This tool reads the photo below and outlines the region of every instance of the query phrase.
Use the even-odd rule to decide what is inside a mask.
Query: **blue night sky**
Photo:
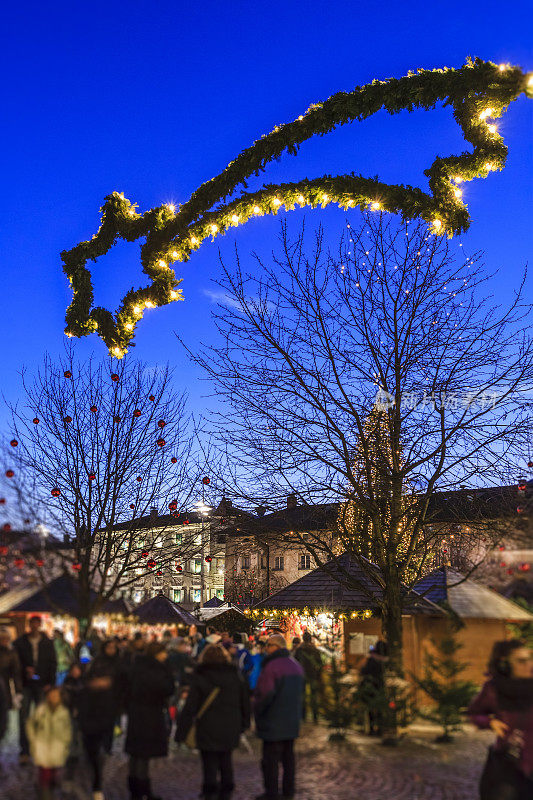
[[[162,202],[184,202],[197,186],[219,172],[245,147],[275,125],[296,118],[312,103],[377,78],[400,77],[410,69],[461,66],[468,54],[533,70],[531,36],[533,11],[530,2],[459,2],[363,3],[334,0],[227,2],[38,2],[5,5],[2,22],[3,123],[0,128],[3,310],[0,321],[3,346],[2,389],[9,400],[18,397],[21,367],[34,371],[46,351],[59,354],[64,344],[64,311],[71,298],[58,253],[97,232],[102,199],[113,190],[121,191],[143,211]],[[423,172],[437,154],[460,152],[465,145],[449,109],[389,116],[384,113],[305,144],[296,158],[286,155],[268,168],[263,180],[270,182],[354,171],[392,182],[405,182],[427,188]],[[464,196],[474,220],[463,240],[466,253],[483,248],[489,267],[502,269],[493,286],[498,297],[508,295],[532,253],[533,165],[532,137],[533,101],[520,97],[497,125],[510,149],[506,170],[466,185]],[[178,385],[189,388],[193,409],[200,411],[209,388],[199,380],[176,341],[176,331],[190,344],[213,339],[211,279],[219,273],[218,248],[229,260],[236,240],[243,258],[253,249],[268,254],[280,223],[274,218],[263,218],[205,246],[185,265],[176,265],[187,301],[147,313],[138,330],[133,358],[176,365]],[[98,303],[114,308],[128,287],[144,285],[136,244],[121,244],[92,267]],[[348,216],[339,209],[305,211],[307,225],[324,221],[332,238],[341,232]],[[107,355],[104,345],[94,335],[77,344],[79,355]],[[291,224],[299,225],[305,212],[290,213]]]

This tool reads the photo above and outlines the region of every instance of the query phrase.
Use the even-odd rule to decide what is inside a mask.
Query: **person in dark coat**
[[[232,751],[238,747],[241,734],[250,726],[250,710],[249,691],[235,664],[231,664],[231,658],[226,649],[218,644],[209,644],[203,650],[196,670],[191,677],[189,694],[184,708],[178,719],[175,741],[184,741],[201,707],[215,687],[219,690],[212,703],[197,721],[196,733],[197,745],[202,758],[203,776],[202,797],[206,800],[229,800],[234,787]]]
[[[533,796],[533,653],[520,640],[507,640],[494,643],[489,666],[490,679],[483,685],[481,691],[471,703],[467,712],[471,722],[481,729],[491,729],[497,737],[494,745],[490,748],[488,758],[480,782],[480,800],[499,800],[504,797],[510,800],[531,800]]]
[[[9,706],[8,699],[8,693],[2,678],[0,676],[0,744],[7,731],[8,713]]]
[[[23,764],[29,761],[29,744],[26,732],[26,724],[33,706],[37,707],[43,700],[45,691],[55,685],[57,664],[55,650],[52,640],[41,631],[41,618],[37,616],[32,616],[29,621],[30,631],[19,637],[14,643],[14,647],[18,655],[22,672],[22,700],[19,712],[19,730],[20,760]]]
[[[358,689],[358,696],[367,709],[369,724],[369,736],[382,735],[382,714],[378,709],[380,696],[382,696],[385,689],[385,667],[387,660],[387,643],[379,639],[372,648],[366,661],[360,671],[360,681]]]
[[[311,707],[314,722],[318,722],[319,705],[319,701],[322,690],[323,666],[323,661],[322,656],[319,650],[313,642],[311,634],[306,631],[303,635],[303,643],[299,645],[292,654],[295,659],[300,663],[304,671],[306,687],[304,692],[303,719],[306,720],[307,714],[307,706]]]
[[[150,758],[165,757],[168,753],[168,730],[166,718],[167,703],[174,690],[174,678],[170,667],[167,662],[168,656],[165,644],[160,642],[153,642],[148,645],[145,654],[137,656],[128,675],[128,685],[126,699],[128,722],[125,750],[130,757],[128,783],[132,799],[152,798],[149,774],[149,762]]]
[[[256,686],[254,709],[257,735],[263,740],[262,766],[265,791],[257,800],[273,800],[279,796],[278,773],[280,760],[283,767],[282,794],[284,798],[293,798],[295,791],[295,771],[294,740],[298,737],[302,716],[305,679],[302,666],[290,656],[284,637],[280,634],[272,634],[266,642],[266,657]]]
[[[0,630],[0,679],[3,680],[7,693],[8,710],[13,707],[13,690],[16,695],[22,695],[23,688],[21,667],[19,658],[17,652],[11,645],[11,637],[8,629],[3,626]]]

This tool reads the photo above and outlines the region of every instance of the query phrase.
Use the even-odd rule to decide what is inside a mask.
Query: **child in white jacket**
[[[53,687],[48,691],[45,701],[38,706],[26,723],[26,728],[32,758],[38,769],[38,790],[40,800],[51,800],[57,781],[59,771],[66,763],[72,734],[70,716],[68,709],[62,702],[60,689]]]

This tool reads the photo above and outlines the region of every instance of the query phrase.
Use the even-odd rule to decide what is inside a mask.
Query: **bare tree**
[[[214,315],[223,342],[192,356],[203,366],[226,405],[213,421],[220,445],[226,450],[236,492],[270,507],[292,491],[305,503],[340,501],[337,537],[310,534],[299,539],[321,565],[339,552],[339,543],[382,588],[377,598],[394,666],[401,670],[402,637],[401,618],[406,590],[427,570],[443,531],[432,523],[430,499],[435,491],[506,481],[524,457],[530,437],[529,395],[533,379],[533,343],[526,329],[531,310],[518,289],[509,308],[502,310],[481,293],[492,277],[481,269],[479,256],[466,259],[456,245],[433,235],[425,224],[401,224],[367,213],[358,229],[348,227],[334,256],[325,249],[322,230],[317,231],[311,257],[306,256],[304,231],[293,241],[282,225],[279,250],[267,265],[258,255],[245,273],[237,255],[235,267],[225,267],[220,286],[229,301]],[[361,544],[370,538],[372,563]],[[357,520],[347,520],[347,510],[357,507]],[[354,584],[348,572],[341,579]]]
[[[12,437],[5,454],[5,480],[13,508],[28,521],[45,522],[52,534],[63,538],[63,548],[54,551],[63,571],[73,576],[77,586],[82,632],[108,600],[113,598],[154,569],[161,569],[175,558],[175,548],[166,546],[165,525],[154,524],[155,531],[146,529],[146,516],[151,514],[156,524],[157,509],[168,508],[167,519],[187,508],[199,470],[194,467],[191,421],[186,415],[184,394],[175,392],[169,368],[151,369],[138,362],[103,363],[79,362],[71,347],[56,364],[49,356],[33,381],[23,376],[24,400],[12,409]],[[179,547],[181,554],[198,549],[191,535],[191,542],[182,541]],[[42,558],[37,567],[45,567]]]

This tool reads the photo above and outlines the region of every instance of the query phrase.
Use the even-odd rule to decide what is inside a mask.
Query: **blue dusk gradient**
[[[143,211],[162,202],[184,202],[196,187],[222,170],[243,148],[277,124],[294,119],[312,103],[377,78],[400,77],[410,69],[462,65],[468,54],[533,70],[531,2],[450,2],[372,3],[314,0],[200,2],[31,2],[5,5],[2,22],[2,124],[0,128],[2,191],[0,197],[2,285],[2,390],[10,401],[18,398],[22,366],[33,372],[46,351],[59,354],[64,344],[64,311],[71,298],[58,253],[97,232],[100,206],[108,193],[120,190]],[[459,153],[466,147],[449,109],[392,116],[383,113],[304,144],[296,158],[287,155],[269,167],[262,179],[271,182],[355,171],[387,181],[427,186],[423,173],[437,154]],[[483,248],[488,266],[502,271],[493,284],[497,297],[509,297],[532,253],[533,167],[532,133],[533,101],[521,96],[497,124],[510,150],[505,171],[465,185],[464,197],[473,217],[471,229],[461,240],[467,253]],[[252,249],[268,255],[280,226],[277,218],[257,219],[198,251],[187,264],[177,266],[186,300],[146,314],[138,329],[132,358],[175,365],[177,384],[190,392],[192,409],[200,413],[210,391],[179,347],[176,331],[191,345],[214,337],[212,279],[219,274],[218,249],[229,260],[236,241],[243,259]],[[138,259],[139,244],[121,244],[92,267],[98,302],[113,308],[128,288],[146,284]],[[325,223],[331,238],[342,232],[348,214],[337,209],[290,212],[291,225]],[[76,345],[81,357],[107,354],[103,343],[93,335]],[[0,411],[0,427],[5,427],[6,411]]]

